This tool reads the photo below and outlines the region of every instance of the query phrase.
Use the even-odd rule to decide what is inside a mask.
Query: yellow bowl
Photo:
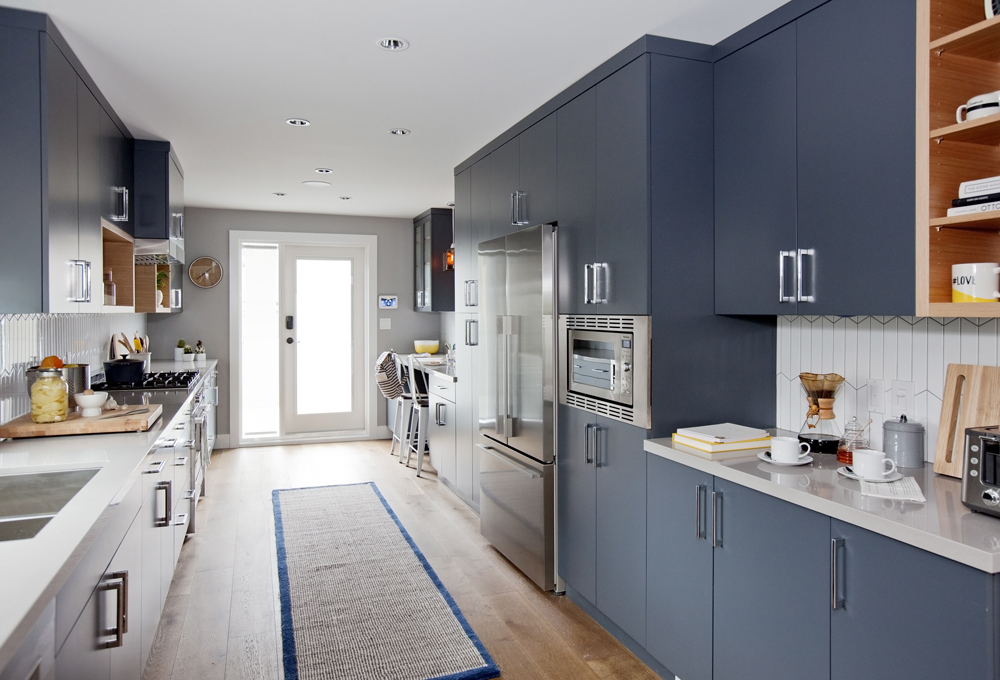
[[[414,343],[415,353],[424,353],[435,354],[438,352],[440,344],[438,340],[416,340]]]

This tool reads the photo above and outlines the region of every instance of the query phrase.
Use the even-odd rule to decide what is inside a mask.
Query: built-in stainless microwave
[[[560,403],[632,424],[646,429],[650,429],[650,316],[636,316],[561,315],[559,322],[560,354]]]

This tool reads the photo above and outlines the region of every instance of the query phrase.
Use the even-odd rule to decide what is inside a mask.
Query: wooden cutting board
[[[161,416],[163,406],[158,404],[131,405],[130,410],[150,409],[147,413],[110,418],[117,411],[106,411],[99,416],[83,418],[79,412],[70,413],[67,420],[58,423],[38,424],[31,420],[30,414],[19,417],[0,426],[0,438],[23,438],[34,437],[146,431]]]
[[[966,428],[1000,424],[1000,367],[956,364],[948,364],[946,380],[933,468],[936,473],[961,478],[963,471]]]

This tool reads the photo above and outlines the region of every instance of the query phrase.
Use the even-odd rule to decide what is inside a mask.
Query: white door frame
[[[232,446],[237,447],[278,445],[282,444],[370,439],[380,438],[376,427],[377,397],[373,379],[364,380],[365,425],[363,430],[332,435],[301,434],[258,440],[244,440],[242,434],[241,409],[241,300],[240,296],[242,268],[241,258],[242,246],[246,243],[270,243],[282,245],[306,245],[360,247],[364,248],[364,274],[360,278],[364,287],[364,367],[371,368],[377,356],[377,235],[242,231],[232,230],[229,237],[230,347],[230,409]]]

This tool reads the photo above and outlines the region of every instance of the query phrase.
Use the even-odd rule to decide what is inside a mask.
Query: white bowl
[[[415,340],[414,343],[415,353],[421,353],[436,354],[439,350],[440,344],[438,340]]]
[[[76,402],[82,409],[81,416],[86,417],[99,416],[102,412],[101,408],[108,396],[107,392],[95,392],[89,396],[88,394],[80,393],[74,395]]]

